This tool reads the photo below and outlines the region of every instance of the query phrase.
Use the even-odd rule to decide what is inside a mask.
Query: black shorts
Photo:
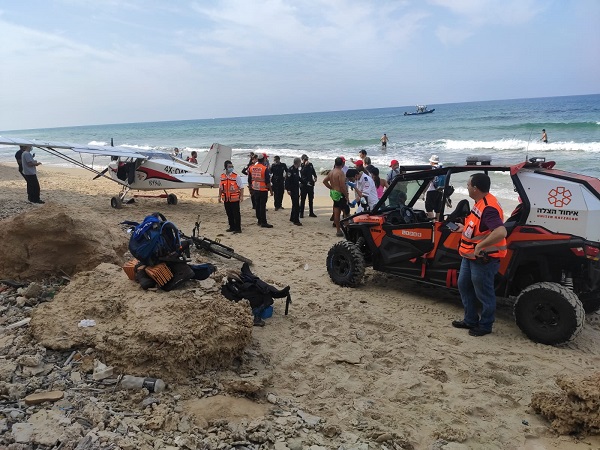
[[[348,205],[346,197],[342,197],[340,200],[336,201],[333,202],[333,207],[336,208],[340,208],[342,211],[346,211],[348,207]]]
[[[425,207],[426,212],[431,212],[433,211],[437,213],[441,212],[442,202],[442,191],[434,190],[426,192]]]

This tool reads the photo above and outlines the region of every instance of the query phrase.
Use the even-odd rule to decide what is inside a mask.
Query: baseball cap
[[[265,153],[262,154],[265,159],[269,158],[267,157],[269,156]]]
[[[394,166],[395,165],[400,163],[396,160],[392,160],[390,163],[390,167]]]
[[[340,156],[341,160],[345,163],[346,162],[346,158],[344,156]]]
[[[355,162],[355,166],[362,166],[364,164],[363,161],[364,160],[360,160],[360,159],[356,161]]]

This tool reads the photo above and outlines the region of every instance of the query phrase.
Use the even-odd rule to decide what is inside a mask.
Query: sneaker
[[[491,333],[493,331],[484,329],[477,327],[469,330],[469,335],[478,337],[486,335]]]
[[[310,213],[309,216],[310,217],[316,218],[318,216],[316,214],[312,213]]]
[[[33,203],[41,204],[45,204],[45,202],[41,200],[39,200]]]
[[[472,329],[476,328],[475,326],[469,325],[462,320],[455,320],[453,321],[452,322],[452,326],[456,328],[467,329],[471,330]]]
[[[279,208],[282,210],[286,209],[282,206]]]
[[[253,326],[255,326],[264,327],[266,323],[265,322],[263,319],[258,316],[256,316],[254,317]]]
[[[266,223],[265,223],[261,225],[261,227],[266,228],[273,228],[273,225]]]
[[[293,222],[293,224],[298,226],[302,226],[302,223],[300,222]]]
[[[336,234],[337,237],[344,237],[344,233],[342,231],[338,231]]]

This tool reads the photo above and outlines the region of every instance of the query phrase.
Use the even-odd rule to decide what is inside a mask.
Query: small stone
[[[21,355],[21,356],[17,358],[16,362],[21,365],[23,366],[30,367],[35,367],[40,365],[43,361],[43,356],[39,354],[35,354],[37,355]]]
[[[393,437],[391,434],[387,433],[383,433],[376,438],[376,442],[379,443],[390,441],[394,438]]]
[[[298,410],[297,413],[300,418],[308,425],[313,426],[318,424],[321,420],[321,418],[310,414],[305,412],[301,410]]]
[[[24,307],[26,303],[27,299],[26,297],[20,296],[16,298],[16,306],[19,307]]]
[[[29,443],[33,436],[34,428],[32,424],[26,423],[15,423],[12,427],[13,440],[18,443]]]
[[[277,398],[274,394],[270,393],[267,396],[267,401],[272,404],[276,404],[277,402]]]
[[[27,405],[35,405],[43,403],[47,401],[56,402],[64,397],[64,391],[47,391],[45,392],[36,393],[26,396],[24,400]]]
[[[79,371],[75,371],[70,373],[70,377],[71,381],[75,383],[79,383],[82,381],[82,377],[80,372]]]
[[[40,284],[33,282],[28,286],[24,289],[22,295],[27,298],[34,298],[39,296],[42,294],[43,288]]]
[[[279,441],[274,444],[274,449],[277,450],[289,450],[289,448],[286,444],[285,442],[281,442]]]
[[[151,405],[156,404],[160,404],[160,400],[158,398],[152,397],[146,397],[141,403],[142,407],[145,408]]]

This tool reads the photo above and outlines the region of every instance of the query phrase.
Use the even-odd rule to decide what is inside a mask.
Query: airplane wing
[[[66,149],[81,153],[91,154],[101,156],[113,156],[129,158],[144,159],[149,159],[146,155],[124,147],[119,147],[92,145],[85,145],[63,142],[42,141],[34,139],[30,140],[19,138],[11,138],[0,135],[0,145],[26,145],[49,150]]]
[[[121,147],[99,146],[81,146],[77,145],[76,147],[72,147],[71,149],[76,152],[96,155],[103,156],[113,156],[130,158],[141,159],[145,160],[149,157],[145,155],[127,148]]]

